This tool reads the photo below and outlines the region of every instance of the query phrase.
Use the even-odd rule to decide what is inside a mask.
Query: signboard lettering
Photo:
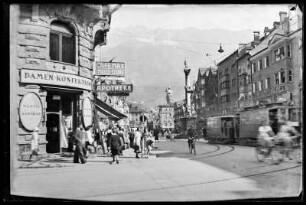
[[[83,77],[70,74],[60,73],[47,71],[37,70],[32,70],[22,69],[21,71],[20,78],[20,82],[25,83],[43,84],[52,85],[62,86],[67,87],[71,87],[78,88],[86,90],[91,90],[92,88],[92,80]]]
[[[104,84],[97,86],[97,91],[104,92],[113,92],[111,93],[122,92],[129,93],[133,92],[133,85],[131,84],[116,84],[118,85],[110,84]]]
[[[96,62],[96,72],[95,74],[99,76],[119,76],[124,77],[125,75],[125,63],[123,62]]]
[[[34,130],[35,127],[38,127],[42,117],[42,104],[40,99],[38,95],[32,92],[25,95],[24,95],[20,103],[19,108],[19,114],[21,122],[26,129],[31,131]]]

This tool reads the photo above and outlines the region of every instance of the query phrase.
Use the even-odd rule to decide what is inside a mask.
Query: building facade
[[[280,12],[280,25],[272,32],[254,49],[251,52],[250,62],[252,66],[252,83],[253,97],[256,105],[261,105],[277,103],[281,103],[293,107],[289,111],[289,121],[298,121],[301,117],[301,111],[300,113],[301,103],[300,83],[302,79],[301,71],[302,67],[302,52],[301,48],[302,34],[301,24],[294,30],[289,28],[291,24],[289,17],[286,12]],[[294,24],[298,23],[297,20]]]
[[[104,44],[110,23],[110,9],[108,5],[67,4],[62,5],[42,4],[22,4],[18,5],[11,5],[10,10],[11,19],[10,24],[10,60],[11,64],[10,71],[10,100],[11,104],[10,111],[10,128],[13,156],[19,159],[27,158],[30,153],[30,144],[31,134],[35,127],[39,127],[39,150],[43,156],[49,153],[57,153],[67,146],[66,134],[69,129],[74,130],[81,123],[86,129],[90,129],[93,121],[93,115],[92,74],[94,56],[93,51],[96,44]]]
[[[228,56],[225,59],[218,63],[218,79],[219,87],[218,91],[219,101],[219,109],[222,115],[233,114],[238,111],[238,102],[237,104],[238,96],[238,88],[237,77],[238,79],[237,70],[237,64],[238,50],[236,50]]]

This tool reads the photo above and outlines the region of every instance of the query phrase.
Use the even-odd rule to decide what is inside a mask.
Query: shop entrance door
[[[60,151],[60,133],[59,114],[55,113],[47,113],[47,124],[46,122],[47,132],[46,139],[48,142],[46,146],[46,149],[47,153],[59,153]]]

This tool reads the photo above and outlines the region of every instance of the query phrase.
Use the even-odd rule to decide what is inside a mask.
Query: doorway
[[[48,142],[46,146],[46,153],[60,153],[64,151],[68,148],[68,133],[72,131],[76,128],[77,118],[78,114],[77,113],[77,102],[78,96],[76,93],[66,92],[61,92],[57,91],[49,90],[46,97],[47,105],[47,111],[46,109],[47,119],[46,126],[47,130],[46,139]]]
[[[59,117],[60,117],[58,113],[47,113],[47,123],[46,121],[47,132],[46,139],[48,142],[46,146],[46,149],[47,153],[56,153],[60,152],[60,135],[59,128],[60,130]]]

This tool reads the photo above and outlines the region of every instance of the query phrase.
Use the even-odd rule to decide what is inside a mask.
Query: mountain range
[[[161,28],[153,29],[140,26],[125,28],[111,28],[107,37],[107,45],[101,48],[101,61],[109,61],[113,58],[113,62],[126,62],[126,72],[125,81],[133,84],[134,89],[127,100],[145,104],[148,107],[154,107],[158,105],[166,103],[166,95],[165,91],[167,86],[170,86],[173,92],[173,101],[179,101],[184,99],[184,92],[185,78],[183,70],[185,57],[191,68],[190,78],[192,82],[196,80],[199,68],[213,66],[240,46],[239,43],[247,43],[253,40],[253,33],[251,30],[235,31],[220,29],[207,30],[194,28],[187,28],[178,30],[162,29]],[[220,46],[220,42],[224,52],[218,53]]]

